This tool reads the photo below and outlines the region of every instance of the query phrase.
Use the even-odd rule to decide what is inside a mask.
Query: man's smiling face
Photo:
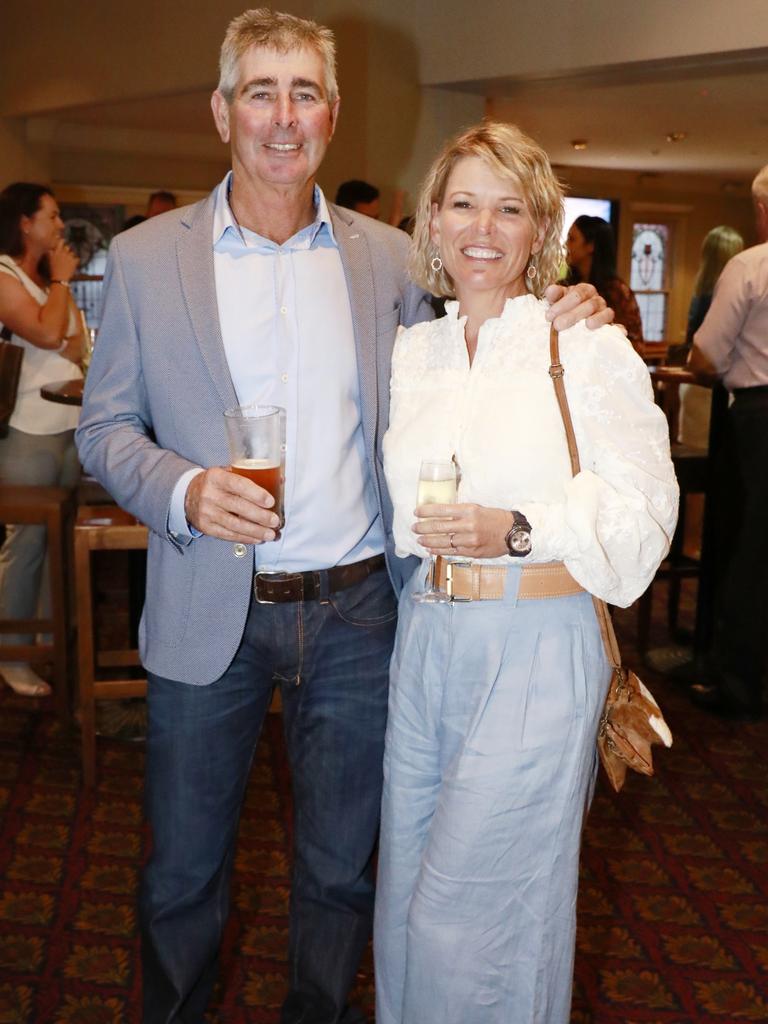
[[[212,106],[218,131],[223,141],[231,144],[234,174],[243,174],[257,184],[301,186],[314,179],[334,132],[339,101],[329,105],[324,85],[324,65],[320,54],[312,48],[301,48],[282,53],[262,47],[251,47],[240,60],[238,82],[230,105],[218,91],[213,94]]]

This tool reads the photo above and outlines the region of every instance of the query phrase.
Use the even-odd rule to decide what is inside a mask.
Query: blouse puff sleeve
[[[669,547],[677,519],[679,491],[670,455],[668,424],[662,410],[655,404],[648,369],[617,329],[608,327],[592,332],[581,324],[561,335],[561,360],[565,368],[564,380],[579,451],[581,471],[564,485],[565,499],[562,503],[521,502],[518,508],[530,520],[536,561],[563,561],[574,578],[589,592],[616,606],[627,607],[645,591]]]

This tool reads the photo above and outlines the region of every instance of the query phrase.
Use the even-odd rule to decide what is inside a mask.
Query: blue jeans
[[[295,844],[289,926],[289,990],[281,1015],[282,1024],[346,1024],[356,1018],[345,1003],[372,925],[374,882],[371,862],[378,830],[389,662],[395,631],[396,601],[384,569],[359,584],[316,601],[265,605],[252,601],[240,650],[224,675],[210,686],[197,686],[149,675],[146,799],[154,846],[144,874],[141,898],[145,1023],[201,1022],[215,980],[218,951],[229,908],[229,893],[239,816],[254,752],[275,683],[281,688],[285,734],[292,772]]]
[[[0,548],[0,617],[15,619],[34,618],[39,607],[42,618],[50,614],[50,584],[46,561],[47,538],[45,526],[33,524],[23,525],[7,525],[5,541]],[[0,487],[8,485],[44,486],[69,488],[75,486],[80,473],[72,430],[50,435],[33,435],[9,427],[8,436],[0,440]],[[0,637],[0,644],[31,644],[36,641],[32,634],[5,634]]]

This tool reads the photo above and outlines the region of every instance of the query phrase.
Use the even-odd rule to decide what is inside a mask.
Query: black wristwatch
[[[513,525],[506,535],[505,540],[509,555],[513,557],[522,557],[530,553],[532,546],[531,535],[532,527],[524,515],[512,509]]]

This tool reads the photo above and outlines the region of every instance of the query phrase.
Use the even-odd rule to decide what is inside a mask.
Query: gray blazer
[[[222,412],[237,402],[222,342],[215,289],[212,240],[213,192],[205,201],[147,221],[113,240],[107,269],[103,318],[86,384],[83,409],[76,439],[83,467],[106,487],[120,505],[150,527],[146,601],[140,628],[142,664],[155,674],[197,684],[210,683],[221,675],[234,657],[242,636],[250,598],[253,569],[252,551],[239,558],[232,543],[205,536],[184,547],[168,534],[167,521],[172,492],[179,477],[189,468],[227,465],[228,455]],[[394,556],[391,534],[391,505],[384,483],[381,440],[388,423],[390,360],[396,329],[433,316],[427,296],[408,282],[405,266],[408,236],[372,219],[332,206],[331,215],[347,281],[356,343],[365,447],[387,536],[387,563],[394,588],[398,591],[412,567]]]

